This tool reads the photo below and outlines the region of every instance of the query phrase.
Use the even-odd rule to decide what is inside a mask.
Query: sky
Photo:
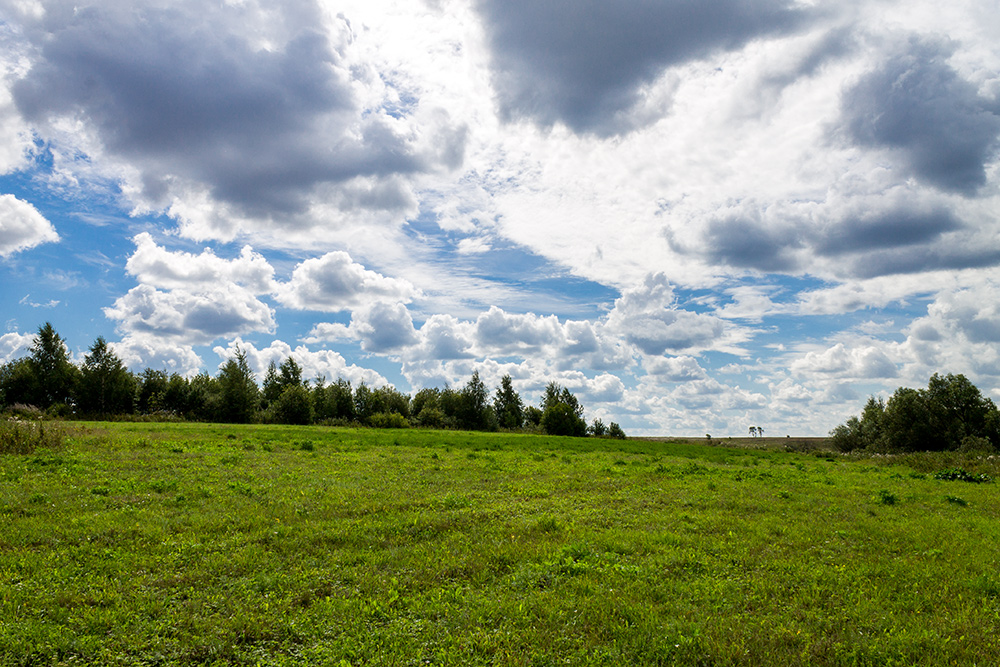
[[[491,389],[508,373],[527,404],[537,404],[548,381],[574,391],[591,420],[616,421],[631,435],[736,436],[760,425],[767,435],[825,435],[874,396],[926,385],[931,373],[963,373],[996,402],[1000,399],[1000,15],[995,1],[567,0],[118,1],[0,0],[0,364],[25,355],[39,326],[50,321],[79,362],[101,335],[130,368],[213,374],[240,347],[257,373],[292,356],[309,377],[393,385],[402,391],[463,385],[476,370]]]

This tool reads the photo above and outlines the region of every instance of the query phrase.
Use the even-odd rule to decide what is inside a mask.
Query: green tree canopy
[[[545,432],[552,435],[567,435],[581,437],[587,434],[587,425],[583,415],[583,408],[577,399],[570,391],[554,382],[550,382],[546,387],[542,400],[542,410],[541,425]]]
[[[945,375],[933,374],[926,389],[898,388],[886,402],[871,396],[859,417],[853,416],[830,432],[833,444],[843,451],[862,449],[884,452],[937,451],[961,449],[967,442],[986,443],[993,448],[1000,447],[1000,416],[994,403],[986,397],[963,375]]]
[[[35,393],[31,402],[42,408],[47,408],[57,403],[69,403],[70,401],[78,370],[70,361],[68,349],[63,339],[55,331],[51,323],[47,322],[39,328],[30,351],[29,361],[35,384]]]
[[[103,415],[127,414],[133,412],[137,385],[135,377],[109,347],[103,337],[98,337],[85,356],[80,372],[75,394],[78,409],[84,414]]]
[[[248,423],[252,421],[256,413],[259,400],[259,390],[253,373],[250,368],[245,351],[237,345],[234,356],[229,358],[218,374],[219,394],[218,416],[221,421],[236,423]]]
[[[504,375],[494,397],[494,408],[500,428],[515,429],[521,428],[524,422],[524,406],[521,398],[513,387],[510,375]]]

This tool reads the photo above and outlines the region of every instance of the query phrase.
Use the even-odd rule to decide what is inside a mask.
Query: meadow
[[[738,447],[732,443],[625,441],[496,433],[193,424],[67,423],[63,443],[0,456],[0,665],[31,665],[988,665],[1000,656],[1000,502],[996,483],[971,483],[978,475],[999,476],[1000,459],[949,454],[871,457],[785,450],[779,439]]]

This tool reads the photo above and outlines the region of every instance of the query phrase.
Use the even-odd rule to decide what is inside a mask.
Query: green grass
[[[864,458],[644,441],[609,441],[502,434],[186,424],[71,424],[62,445],[0,456],[0,665],[894,665],[991,664],[1000,653],[1000,528],[997,484],[934,479],[934,471],[957,467],[996,478],[1000,460],[949,457]]]

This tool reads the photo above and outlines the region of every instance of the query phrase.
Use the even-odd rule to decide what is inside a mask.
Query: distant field
[[[0,457],[0,665],[990,665],[1000,656],[1000,501],[997,484],[935,479],[946,468],[1000,477],[1000,460],[945,456],[849,458],[826,452],[785,452],[777,438],[677,442],[604,440],[417,430],[382,431],[308,427],[74,423],[63,447]]]

